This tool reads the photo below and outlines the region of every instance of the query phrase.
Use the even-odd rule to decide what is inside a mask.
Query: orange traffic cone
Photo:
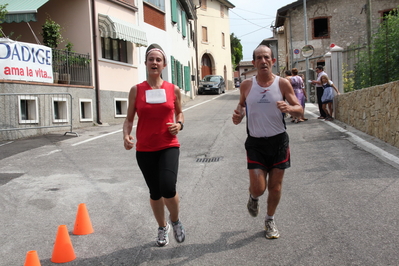
[[[41,265],[37,252],[33,250],[27,252],[26,259],[24,265],[25,266],[41,266]]]
[[[55,263],[65,263],[74,260],[76,257],[69,235],[66,225],[59,225],[58,230],[56,238],[52,255],[51,261]]]
[[[90,234],[94,232],[90,219],[86,206],[84,203],[80,203],[82,204],[79,204],[75,222],[73,234],[76,235],[85,235]]]

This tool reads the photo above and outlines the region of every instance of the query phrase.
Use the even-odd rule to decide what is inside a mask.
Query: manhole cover
[[[203,158],[198,158],[197,157],[196,162],[204,163],[215,162],[220,162],[218,161],[222,160],[223,157],[207,157]]]

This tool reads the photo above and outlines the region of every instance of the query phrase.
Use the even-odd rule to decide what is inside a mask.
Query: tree
[[[397,9],[394,9],[389,15],[385,16],[383,21],[380,25],[377,32],[373,36],[370,46],[372,51],[370,55],[368,54],[367,50],[359,53],[359,57],[355,69],[355,89],[360,89],[376,85],[387,83],[392,81],[399,80],[399,73],[397,70],[397,62],[399,62],[399,18]]]
[[[3,22],[5,18],[5,17],[8,12],[6,9],[6,8],[8,4],[4,4],[6,5],[0,5],[0,22]],[[1,37],[3,37],[3,35],[2,31],[0,31],[0,38]],[[0,30],[2,29],[1,25],[0,27]]]
[[[42,31],[41,35],[43,36],[43,41],[44,45],[54,49],[57,48],[58,44],[62,41],[62,37],[60,32],[61,28],[61,27],[58,23],[54,22],[51,18],[47,18],[45,22],[42,26]]]
[[[233,65],[233,69],[235,69],[242,59],[243,58],[241,40],[239,39],[232,33],[230,36],[231,55],[232,65]]]

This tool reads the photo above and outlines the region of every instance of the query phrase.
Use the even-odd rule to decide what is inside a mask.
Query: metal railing
[[[65,84],[80,85],[91,86],[92,84],[91,59],[89,54],[81,54],[64,50],[53,49],[53,69],[54,83]]]
[[[48,128],[53,128],[68,127],[71,129],[63,134],[65,135],[69,133],[79,135],[72,131],[72,126],[73,116],[72,109],[72,95],[68,93],[2,93],[0,96],[0,131],[33,130]]]

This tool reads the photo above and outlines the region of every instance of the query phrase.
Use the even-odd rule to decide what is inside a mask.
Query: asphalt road
[[[244,145],[246,135],[245,122],[235,126],[230,119],[238,101],[238,91],[228,91],[222,95],[202,95],[184,105],[185,127],[178,135],[181,145],[178,191],[181,197],[181,219],[187,231],[186,241],[179,245],[172,237],[168,246],[161,248],[154,246],[157,226],[149,205],[148,191],[135,159],[135,151],[124,151],[121,131],[122,125],[100,126],[76,130],[80,136],[62,136],[64,132],[9,142],[0,142],[0,266],[24,265],[27,250],[36,250],[42,266],[56,265],[50,261],[58,225],[66,225],[69,231],[73,230],[78,206],[81,202],[86,204],[94,230],[92,234],[80,236],[69,234],[77,258],[63,265],[308,265],[399,265],[399,215],[397,209],[399,202],[399,150],[336,121],[327,122],[316,119],[317,109],[312,103],[306,106],[308,121],[294,125],[286,119],[292,156],[292,167],[286,171],[283,188],[283,195],[275,217],[281,236],[278,240],[265,240],[263,231],[266,202],[266,196],[261,197],[261,213],[256,219],[249,215],[246,208],[248,196],[248,178]]]

